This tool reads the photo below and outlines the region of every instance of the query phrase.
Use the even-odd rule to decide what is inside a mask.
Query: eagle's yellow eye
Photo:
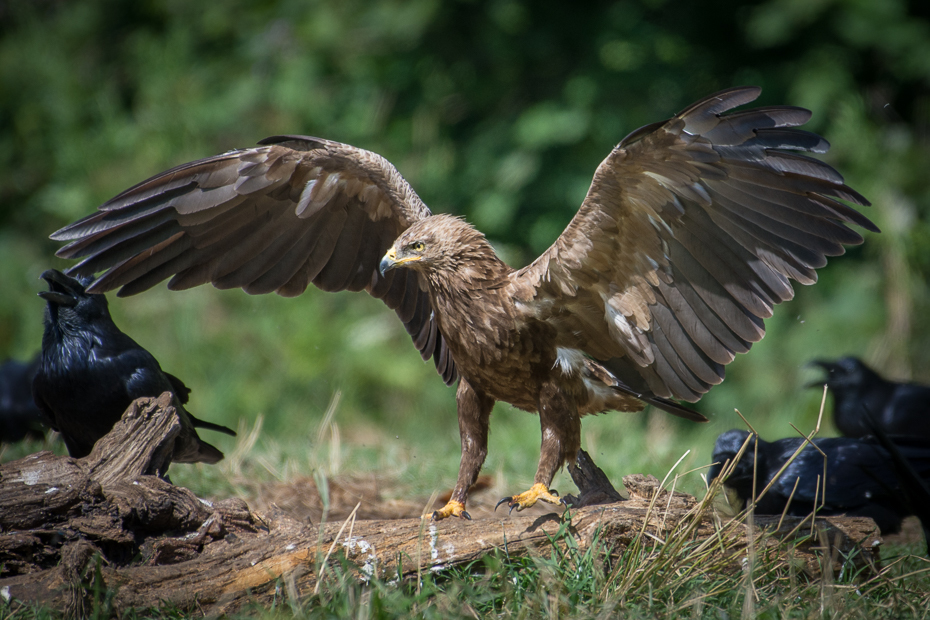
[[[423,251],[425,248],[425,246],[423,242],[415,242],[410,246],[412,250],[419,252]]]

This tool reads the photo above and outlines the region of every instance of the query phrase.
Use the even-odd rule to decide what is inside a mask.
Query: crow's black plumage
[[[175,442],[171,461],[215,463],[224,456],[219,450],[199,438],[194,427],[205,428],[235,435],[231,429],[199,420],[185,410],[182,405],[187,402],[190,391],[180,379],[164,372],[154,357],[118,328],[112,320],[105,295],[85,293],[92,279],[80,281],[50,269],[41,275],[51,288],[38,294],[47,302],[41,361],[33,383],[33,397],[52,427],[60,432],[71,456],[78,458],[88,455],[97,440],[110,431],[134,399],[145,396],[156,397],[167,390],[173,393],[182,428]]]
[[[31,387],[40,359],[38,355],[31,362],[8,360],[0,365],[0,443],[19,441],[29,436],[38,438],[44,436],[44,428],[41,419],[41,413],[33,399]]]
[[[867,414],[889,435],[904,435],[924,438],[930,440],[930,386],[886,380],[856,357],[845,357],[835,361],[815,360],[809,364],[824,368],[827,376],[822,380],[810,382],[808,387],[822,387],[825,383],[834,396],[834,422],[841,435],[848,437],[864,437],[872,434],[866,419]]]
[[[866,416],[866,421],[876,440],[889,454],[910,512],[918,517],[921,523],[927,545],[927,554],[930,555],[930,488],[926,479],[918,471],[895,442],[870,416]]]
[[[900,531],[901,519],[914,513],[889,452],[873,438],[848,438],[842,437],[813,440],[827,458],[825,494],[824,489],[824,456],[812,446],[807,445],[755,507],[756,514],[807,516],[817,505],[819,515],[846,515],[872,517],[884,535]],[[757,456],[755,452],[755,442],[751,440],[744,454],[724,484],[737,496],[742,504],[752,497],[754,473],[756,477],[756,494],[760,493],[805,440],[801,436],[769,442],[759,439]],[[930,443],[925,440],[895,437],[895,445],[918,477],[926,481],[930,476]],[[733,459],[749,435],[746,431],[732,430],[720,435],[715,444],[713,458],[715,462],[708,474],[710,481],[720,475],[724,462]],[[797,479],[797,489],[789,505],[788,500]]]

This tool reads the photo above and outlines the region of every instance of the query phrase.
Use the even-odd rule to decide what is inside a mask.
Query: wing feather
[[[674,316],[679,317],[685,330],[691,339],[710,359],[721,365],[725,365],[734,359],[733,346],[727,346],[728,338],[732,336],[731,332],[725,328],[725,334],[722,338],[715,333],[714,328],[720,329],[722,325],[717,317],[703,303],[697,308],[692,307],[685,298],[679,288],[661,283],[659,289],[665,304]]]
[[[79,276],[105,271],[89,290],[97,293],[118,288],[120,295],[135,294],[169,278],[168,288],[183,289],[209,282],[220,288],[241,288],[252,294],[272,292],[291,297],[301,293],[312,283],[325,290],[367,290],[395,310],[425,360],[431,356],[447,384],[457,380],[455,366],[434,316],[427,293],[415,274],[378,274],[378,262],[397,236],[413,223],[431,215],[429,210],[391,164],[374,153],[339,143],[303,136],[276,136],[262,141],[258,146],[183,164],[123,191],[92,214],[54,233],[52,239],[68,242],[57,254],[65,258],[84,259],[68,271]]]
[[[694,377],[693,382],[685,375],[685,380],[696,389],[698,394],[705,392],[711,386],[720,383],[723,379],[723,365],[716,363],[695,344],[677,318],[666,304],[656,304],[656,310],[654,314],[657,324],[665,339],[671,347],[670,352],[666,347],[660,346],[660,350],[669,354],[671,359],[681,360]]]
[[[736,238],[740,238],[746,250],[759,252],[760,257],[771,255],[779,256],[781,260],[778,264],[785,271],[785,275],[806,284],[816,282],[816,269],[826,265],[826,256],[792,239],[783,238],[768,228],[769,221],[759,214],[748,214],[740,203],[733,201],[721,193],[715,193],[715,205],[720,208],[711,210],[708,214],[717,225],[731,233]],[[733,234],[733,227],[748,233],[749,237]],[[804,237],[811,237],[805,233]]]
[[[691,256],[683,259],[689,262],[696,261],[703,269],[709,278],[713,278],[727,293],[732,299],[755,315],[766,318],[772,316],[772,306],[771,299],[761,291],[761,287],[754,281],[755,274],[748,264],[731,260],[721,257],[716,246],[707,243],[707,239],[696,225],[686,219],[686,225],[676,229],[676,240],[684,252]],[[736,284],[742,280],[753,282],[754,286],[741,287]]]
[[[424,322],[420,327],[419,333],[413,334],[415,346],[422,352],[432,352],[435,348],[435,342],[438,330],[435,327],[435,322]],[[424,303],[421,300],[418,312],[432,311],[424,307]]]
[[[346,216],[339,235],[334,244],[332,254],[328,257],[322,269],[314,280],[314,284],[324,291],[336,291],[345,290],[354,275],[355,262],[354,257],[358,255],[362,240],[361,233],[364,232],[363,223],[369,217],[361,210],[346,211]]]
[[[406,324],[410,323],[415,315],[419,299],[422,293],[419,281],[419,276],[414,272],[408,270],[405,276],[406,284],[406,288],[403,301],[396,311],[400,319]]]
[[[250,294],[263,294],[273,292],[285,284],[306,260],[312,245],[307,249],[307,241],[314,242],[316,237],[303,228],[291,227],[272,237],[267,245],[234,270],[214,280],[219,288],[228,288],[241,287]]]
[[[652,335],[652,342],[656,351],[655,358],[655,368],[659,377],[677,398],[692,402],[700,398],[700,394],[706,391],[695,378],[682,359],[678,356],[669,342],[660,323],[656,322],[653,326]]]
[[[748,268],[751,272],[743,272],[749,286],[758,294],[764,297],[768,304],[774,305],[792,298],[794,294],[787,277],[773,269],[740,244],[722,228],[715,226],[705,211],[693,210],[687,214],[688,230],[694,235],[700,237],[705,246],[727,264],[736,265],[740,268]]]
[[[735,87],[697,102],[670,120],[641,128],[625,138],[598,167],[586,198],[571,223],[551,247],[532,264],[515,274],[514,287],[535,292],[536,315],[558,329],[560,344],[579,346],[634,391],[642,389],[645,398],[675,398],[694,401],[724,377],[724,366],[764,336],[764,322],[775,305],[793,297],[791,279],[807,284],[816,281],[816,269],[864,238],[850,224],[877,231],[873,223],[845,203],[869,205],[830,165],[802,154],[825,152],[830,146],[821,136],[796,128],[809,120],[810,112],[801,108],[773,106],[726,113],[757,98],[760,89]]]
[[[687,304],[687,308],[681,308],[685,311],[689,310],[694,313],[694,318],[707,328],[714,336],[722,346],[729,350],[730,362],[734,353],[744,353],[748,351],[753,341],[743,338],[735,332],[734,328],[730,325],[713,310],[696,291],[694,285],[684,277],[682,273],[676,269],[673,273],[674,287],[663,283],[663,291],[666,287],[670,291],[662,296],[667,300],[672,297],[671,291],[677,291],[681,296],[683,301]]]
[[[732,204],[738,204],[744,207],[741,212],[745,218],[779,235],[800,240],[826,256],[842,255],[843,245],[861,243],[862,239],[858,233],[824,216],[811,215],[810,210],[804,211],[797,208],[806,199],[784,192],[772,191],[763,197],[758,195],[752,186],[738,182],[717,184],[715,190],[721,195],[729,198]]]
[[[304,230],[304,234],[292,250],[279,257],[272,267],[254,282],[247,284],[249,294],[255,294],[274,291],[286,297],[293,297],[305,292],[319,269],[316,251],[327,231],[337,226],[340,220],[339,211],[323,211],[315,216],[310,226]]]
[[[713,274],[709,272],[676,241],[672,241],[671,246],[672,260],[685,280],[689,282],[692,288],[714,313],[743,340],[755,343],[763,337],[764,329],[761,318],[754,314],[730,294]]]
[[[361,223],[361,229],[357,233],[359,237],[359,245],[353,267],[354,273],[346,284],[346,289],[353,292],[365,290],[371,280],[372,274],[365,266],[381,262],[380,261],[383,256],[379,251],[382,244],[369,242],[379,238],[377,223],[365,217]],[[424,295],[420,297],[429,305],[428,297]]]
[[[173,274],[179,269],[184,269],[191,265],[190,239],[179,232],[172,237],[154,246],[149,255],[143,258],[137,255],[128,258],[111,269],[110,276],[114,286],[124,286],[136,292],[144,291]]]
[[[166,214],[158,214],[148,220],[147,225],[128,225],[116,230],[113,234],[97,241],[92,238],[72,242],[67,248],[75,251],[77,256],[88,256],[75,269],[79,268],[92,274],[95,269],[99,270],[103,264],[112,265],[123,261],[137,254],[135,247],[136,238],[142,228],[154,246],[173,237],[182,231],[175,219]]]
[[[738,145],[754,137],[757,130],[784,127],[793,127],[802,125],[810,119],[811,112],[803,108],[788,106],[762,107],[751,110],[732,113],[722,117],[718,117],[718,123],[711,129],[703,133],[702,137],[715,145]]]

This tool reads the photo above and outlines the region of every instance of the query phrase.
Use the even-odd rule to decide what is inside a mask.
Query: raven
[[[866,421],[876,440],[889,454],[909,508],[909,512],[917,516],[921,523],[927,545],[927,552],[930,556],[930,488],[926,479],[920,475],[892,438],[888,436],[880,426],[876,424],[871,416],[867,416]]]
[[[32,361],[24,362],[10,359],[0,364],[0,442],[17,442],[27,437],[40,438],[44,435],[41,412],[37,407],[32,396],[31,385],[39,365],[40,357],[36,356]]]
[[[819,515],[838,515],[863,516],[873,518],[883,535],[899,532],[902,520],[915,511],[907,495],[907,486],[899,480],[897,467],[888,451],[874,438],[850,438],[843,437],[813,440],[820,451],[808,444],[755,506],[756,514],[807,516],[817,507]],[[746,450],[731,474],[724,482],[724,487],[736,494],[743,508],[753,494],[753,477],[755,473],[757,495],[764,489],[805,440],[800,436],[770,442],[751,439]],[[930,478],[930,441],[895,436],[894,444],[918,477],[926,481]],[[748,431],[730,430],[720,435],[715,444],[713,458],[715,462],[708,474],[709,482],[720,475],[725,461],[733,459],[749,436]],[[821,451],[826,455],[826,478],[824,486],[824,456]],[[797,480],[797,488],[789,504],[789,500]]]
[[[175,442],[172,461],[214,463],[223,458],[223,453],[200,439],[194,427],[223,432],[234,436],[235,432],[226,427],[198,420],[181,406],[188,401],[190,391],[180,379],[163,371],[155,358],[117,327],[112,321],[105,295],[85,293],[85,288],[94,280],[90,277],[79,281],[56,270],[47,270],[41,276],[50,286],[38,295],[47,301],[40,367],[33,382],[33,396],[49,425],[61,434],[72,457],[80,458],[89,454],[97,440],[108,433],[133,401],[143,396],[156,397],[167,390],[173,393],[182,428]]]
[[[836,361],[816,360],[809,363],[822,368],[827,372],[826,379],[809,383],[807,387],[819,387],[825,383],[834,396],[834,422],[841,435],[848,437],[863,437],[873,434],[865,417],[871,415],[884,432],[890,435],[906,435],[930,440],[930,387],[914,383],[903,383],[888,381],[855,357],[845,357]]]

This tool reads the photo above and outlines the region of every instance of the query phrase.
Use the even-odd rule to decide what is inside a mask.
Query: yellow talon
[[[433,520],[438,521],[452,516],[459,517],[464,519],[471,520],[470,515],[466,512],[464,503],[453,500],[450,499],[446,505],[442,509],[434,511],[431,514],[423,515],[423,518],[430,518]]]
[[[527,491],[511,497],[506,497],[499,501],[494,510],[505,502],[508,503],[511,512],[515,509],[519,512],[534,505],[537,501],[541,500],[551,504],[558,505],[562,503],[556,491],[550,491],[546,485],[541,483],[536,483]]]

